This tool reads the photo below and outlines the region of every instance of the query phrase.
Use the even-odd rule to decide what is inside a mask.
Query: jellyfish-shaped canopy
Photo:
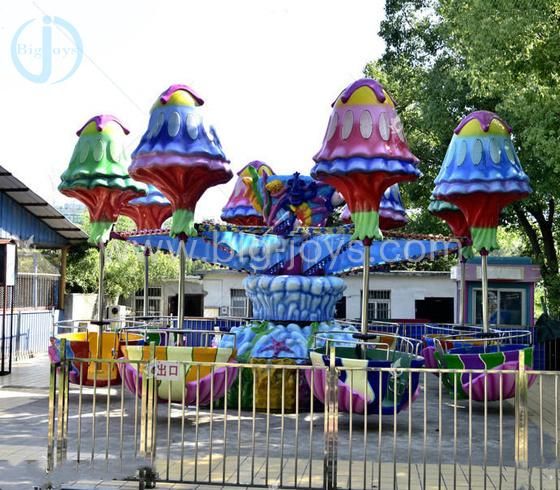
[[[458,207],[448,202],[436,199],[435,200],[432,196],[428,209],[430,213],[444,221],[448,226],[455,237],[461,239],[466,239],[471,242],[471,235],[469,227],[463,214]],[[461,253],[464,258],[469,258],[473,255],[471,246],[469,245],[462,247]]]
[[[238,173],[238,178],[233,191],[227,203],[222,210],[221,219],[229,223],[244,226],[262,226],[265,222],[262,211],[263,205],[261,196],[257,188],[253,187],[253,183],[258,184],[258,180],[260,176],[275,174],[270,167],[264,163],[259,161],[252,161],[244,167]],[[252,181],[256,178],[256,182]]]
[[[157,190],[153,185],[147,185],[147,195],[133,199],[126,204],[121,211],[121,214],[130,218],[133,220],[138,230],[155,229],[160,229],[164,222],[171,216],[172,212],[171,206],[169,202],[161,192]]]
[[[89,242],[96,245],[107,241],[113,224],[117,219],[122,208],[130,199],[141,196],[145,193],[145,185],[132,181],[127,172],[128,159],[124,146],[124,136],[129,132],[116,117],[108,115],[100,115],[89,119],[83,127],[76,132],[79,138],[67,170],[61,175],[60,192],[81,201],[88,209],[91,223]]]
[[[407,224],[408,218],[402,200],[398,184],[394,184],[385,190],[380,202],[379,211],[379,226],[382,231],[387,231],[403,227]],[[345,205],[341,214],[341,218],[344,223],[351,223],[351,214],[347,205]]]
[[[416,179],[421,174],[417,168],[418,160],[409,150],[400,120],[395,109],[395,105],[391,97],[377,81],[372,79],[360,79],[345,88],[335,101],[322,148],[314,157],[316,163],[311,172],[312,176],[333,186],[342,194],[349,207],[355,226],[354,238],[382,238],[379,228],[379,217],[378,213],[381,197],[386,189],[393,184]]]
[[[504,120],[492,112],[484,111],[476,111],[464,118],[455,130],[440,171],[435,181],[434,197],[455,204],[462,212],[471,231],[474,250],[487,252],[499,248],[496,236],[500,212],[506,206],[515,201],[525,198],[531,191],[528,177],[522,169],[511,139],[511,129]]]
[[[172,85],[162,93],[152,108],[148,128],[132,155],[133,159],[130,169],[131,176],[140,181],[151,184],[160,190],[170,202],[173,210],[173,221],[170,232],[171,236],[186,235],[196,235],[194,224],[194,212],[197,201],[208,188],[230,181],[232,174],[215,129],[203,121],[200,108],[204,102],[192,89],[184,85]]]

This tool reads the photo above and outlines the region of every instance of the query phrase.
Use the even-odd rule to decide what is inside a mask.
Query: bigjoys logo
[[[30,81],[38,84],[62,82],[72,76],[81,64],[83,56],[83,49],[81,37],[73,25],[59,17],[50,17],[46,16],[41,19],[32,19],[21,25],[14,35],[11,46],[11,55],[14,65],[20,74]]]

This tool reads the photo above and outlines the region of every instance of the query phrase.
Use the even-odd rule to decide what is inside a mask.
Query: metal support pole
[[[186,260],[186,238],[182,238],[179,243],[180,248],[179,251],[179,259],[180,263],[179,274],[178,305],[177,324],[179,330],[182,330],[184,326],[184,310],[185,282]],[[182,334],[178,334],[177,345],[182,345]]]
[[[335,364],[335,349],[334,345],[330,345],[330,351],[328,341],[326,347],[330,362],[327,370],[327,374],[325,400],[325,444],[323,474],[323,488],[327,490],[332,490],[337,488],[337,466],[338,432],[338,395],[337,391],[338,379],[338,375]]]
[[[98,301],[98,310],[97,315],[99,323],[97,345],[97,358],[101,360],[102,350],[103,323],[104,315],[104,296],[105,288],[104,284],[105,276],[105,243],[99,243],[99,278]]]
[[[525,367],[525,350],[520,350],[518,354],[519,364],[519,368],[516,377],[515,406],[515,461],[518,468],[525,469],[528,467],[528,378]]]
[[[57,463],[60,464],[66,459],[67,439],[68,396],[68,362],[66,358],[66,339],[61,339],[60,344],[60,373],[58,377],[58,401],[57,439],[56,446],[57,452]]]
[[[148,316],[148,302],[149,294],[148,296],[149,282],[149,264],[150,248],[146,247],[144,251],[144,286],[143,309],[143,316],[146,317]]]
[[[67,268],[68,248],[63,248],[61,252],[61,260],[60,273],[59,286],[58,305],[58,309],[63,310],[65,305],[64,306],[65,300],[65,291],[67,279]]]
[[[5,360],[6,352],[6,322],[7,302],[8,286],[2,286],[3,299],[2,314],[2,329],[0,351],[1,349],[1,363],[0,374],[9,374],[5,369],[5,365],[6,359]]]
[[[483,331],[488,333],[489,325],[488,297],[488,276],[487,263],[488,253],[484,248],[481,252],[482,268],[482,305]]]
[[[365,335],[368,333],[368,312],[369,290],[370,249],[371,245],[371,240],[367,239],[363,240],[364,251],[363,268],[362,297],[361,314],[361,333]]]
[[[459,310],[459,323],[464,326],[465,323],[465,303],[466,279],[465,275],[466,269],[466,261],[465,257],[461,254],[460,263],[461,266],[460,271],[461,276],[460,285]]]
[[[49,393],[48,408],[48,429],[47,433],[48,437],[47,452],[47,472],[50,472],[54,470],[55,432],[56,418],[56,402],[57,388],[56,384],[57,380],[57,366],[51,362],[50,367]]]
[[[157,416],[157,404],[156,361],[156,346],[154,342],[150,342],[149,349],[149,361],[142,364],[138,363],[138,369],[143,371],[142,384],[141,407],[140,450],[141,454],[146,457],[152,457],[155,451],[154,426]]]

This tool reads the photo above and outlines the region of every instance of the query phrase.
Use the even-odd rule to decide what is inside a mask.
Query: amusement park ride
[[[190,362],[228,362],[227,368],[188,370],[180,381],[159,382],[158,399],[205,404],[224,396],[240,376],[233,363],[267,362],[306,363],[317,367],[316,374],[305,377],[319,401],[325,401],[324,366],[334,359],[337,366],[363,367],[363,382],[351,386],[342,370],[338,382],[339,408],[352,407],[355,413],[392,413],[408,407],[408,393],[418,394],[419,374],[400,376],[387,370],[374,372],[365,368],[450,367],[488,369],[488,373],[457,380],[448,374],[444,381],[451,390],[457,381],[464,395],[480,401],[480,385],[492,392],[492,371],[516,369],[520,358],[529,366],[533,360],[529,331],[500,332],[489,328],[487,269],[487,254],[498,247],[496,233],[501,208],[528,195],[531,190],[512,143],[510,127],[496,114],[480,110],[467,115],[456,128],[434,188],[430,211],[447,222],[454,236],[409,235],[394,231],[408,222],[398,186],[420,178],[419,161],[410,151],[393,99],[377,80],[361,78],[344,89],[334,101],[325,137],[309,175],[278,175],[265,163],[254,160],[241,169],[232,194],[221,215],[226,224],[194,223],[195,204],[208,188],[230,181],[233,175],[214,127],[207,123],[201,110],[204,100],[187,85],[172,85],[159,96],[152,108],[147,129],[129,163],[123,140],[129,131],[112,115],[93,116],[77,133],[79,138],[67,170],[63,173],[59,191],[86,204],[92,223],[90,242],[100,248],[98,317],[87,330],[65,334],[68,357],[107,359],[117,356],[136,361],[150,359]],[[431,326],[422,340],[403,337],[393,325],[369,322],[367,312],[370,267],[458,253],[462,263],[475,252],[482,255],[483,325],[465,326],[462,299],[458,326]],[[178,316],[164,329],[158,319],[144,317],[140,327],[113,329],[103,317],[104,248],[109,239],[125,240],[144,249],[146,258],[154,250],[165,250],[179,255],[180,264]],[[244,284],[254,309],[254,319],[223,334],[217,346],[188,345],[183,306],[186,256],[249,273]],[[334,322],[334,309],[346,286],[338,275],[361,268],[363,272],[361,325]],[[75,382],[100,384],[122,380],[134,394],[143,374],[133,362],[97,372],[92,364]],[[138,229],[131,233],[115,233],[112,228],[120,213],[133,219]],[[515,377],[504,379],[504,399],[515,394]],[[341,226],[330,226],[333,214],[344,205]],[[170,215],[173,221],[169,230],[160,229]],[[145,294],[148,290],[146,259]]]

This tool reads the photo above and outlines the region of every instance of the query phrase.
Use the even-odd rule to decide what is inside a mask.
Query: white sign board
[[[16,278],[16,245],[12,243],[7,243],[0,246],[0,284],[3,286],[15,286]]]
[[[181,366],[179,362],[169,361],[159,361],[157,360],[150,363],[146,366],[146,377],[153,377],[159,380],[175,381],[179,381],[181,378]]]
[[[504,267],[488,266],[488,280],[509,280],[522,281],[524,278],[524,272],[523,268],[519,267]],[[477,279],[481,279],[482,275],[482,270],[481,266],[477,266],[476,273]]]

